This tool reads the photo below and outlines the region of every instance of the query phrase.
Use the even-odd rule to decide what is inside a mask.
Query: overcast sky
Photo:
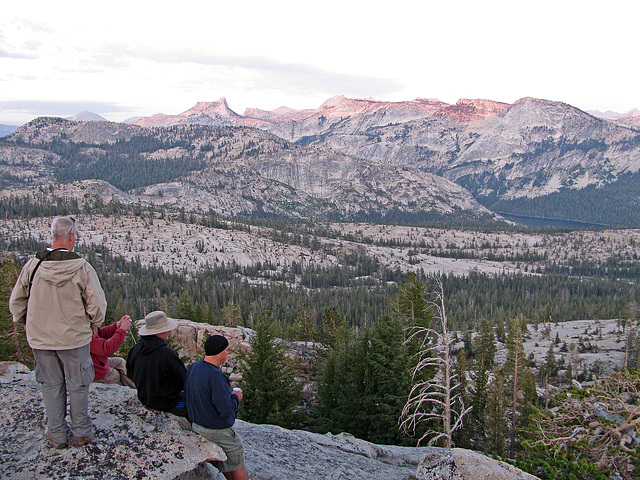
[[[452,104],[460,98],[482,98],[511,103],[526,96],[562,101],[582,109],[623,112],[640,107],[639,60],[640,1],[507,0],[410,0],[234,1],[173,1],[112,0],[108,2],[32,0],[4,2],[0,10],[0,124],[18,125],[42,115],[70,116],[86,109],[113,121],[159,113],[178,114],[200,101],[215,101],[224,96],[232,110],[242,114],[247,106],[270,110],[283,106],[294,108],[316,108],[333,95],[395,101],[433,97]]]

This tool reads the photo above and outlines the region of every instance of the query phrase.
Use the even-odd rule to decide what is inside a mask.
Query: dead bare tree
[[[417,363],[410,371],[414,383],[401,416],[401,426],[405,432],[415,434],[419,424],[435,420],[443,425],[441,431],[430,427],[418,441],[418,445],[428,437],[430,446],[443,439],[445,447],[449,448],[453,447],[452,434],[462,426],[463,417],[471,411],[471,407],[466,408],[463,403],[460,389],[461,383],[453,371],[453,356],[451,351],[454,338],[449,331],[446,312],[444,294],[442,282],[438,278],[435,282],[436,288],[433,299],[426,302],[428,307],[435,311],[434,319],[437,329],[418,325],[409,327],[410,334],[405,342],[419,341],[419,350],[416,355]],[[438,373],[430,380],[419,380],[426,370],[435,368]],[[458,411],[452,407],[459,404]]]

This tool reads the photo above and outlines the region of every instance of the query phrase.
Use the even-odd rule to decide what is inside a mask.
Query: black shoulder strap
[[[51,253],[55,251],[64,250],[64,248],[55,248],[57,249],[48,250],[47,253],[42,256],[39,260],[31,274],[29,284],[29,289],[27,299],[30,297],[30,293],[34,278],[36,272],[40,265]]]

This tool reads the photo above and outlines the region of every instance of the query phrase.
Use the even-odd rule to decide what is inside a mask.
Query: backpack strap
[[[55,248],[57,249],[47,250],[47,253],[42,256],[39,260],[31,274],[29,284],[29,289],[27,297],[27,302],[31,294],[30,293],[31,289],[34,279],[35,274],[40,265],[49,255],[55,251],[66,250],[63,248]]]

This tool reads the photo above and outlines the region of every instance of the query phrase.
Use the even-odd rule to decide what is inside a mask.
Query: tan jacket
[[[24,265],[12,292],[9,303],[10,310],[16,323],[24,323],[26,309],[26,332],[29,345],[34,349],[51,350],[66,350],[81,347],[90,343],[92,336],[92,327],[99,327],[104,321],[107,305],[106,299],[95,271],[89,263],[74,252],[62,251],[54,251],[41,263],[36,272],[27,305],[30,275],[46,251],[38,253]]]

